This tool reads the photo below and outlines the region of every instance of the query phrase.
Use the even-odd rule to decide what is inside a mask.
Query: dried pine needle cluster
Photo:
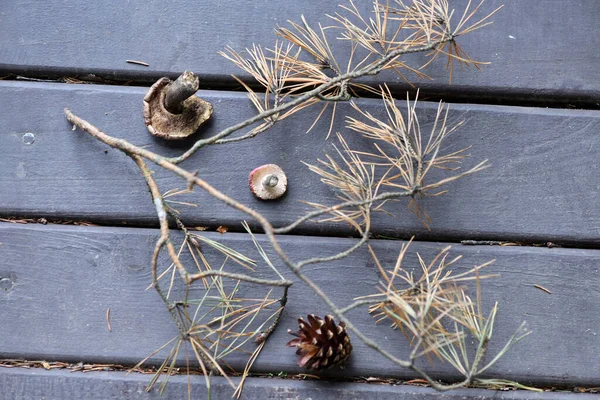
[[[332,125],[337,102],[349,100],[366,92],[379,92],[379,90],[355,79],[363,76],[374,75],[386,70],[393,71],[410,84],[404,74],[411,73],[420,78],[429,78],[422,70],[440,56],[445,56],[451,82],[455,61],[462,66],[478,66],[485,63],[472,60],[458,44],[455,39],[489,25],[491,17],[499,8],[483,16],[478,15],[484,0],[473,6],[470,0],[459,17],[446,0],[411,1],[407,6],[400,0],[383,4],[377,0],[373,2],[373,11],[367,16],[350,0],[348,4],[340,6],[343,11],[328,16],[332,25],[313,27],[301,16],[301,23],[290,22],[290,28],[280,27],[275,31],[286,43],[277,42],[270,50],[256,45],[242,53],[230,48],[220,53],[254,78],[264,91],[263,99],[245,83],[238,79],[246,89],[252,102],[260,113],[266,114],[264,123],[254,128],[249,134],[254,135],[277,120],[281,120],[302,109],[320,102],[325,102],[317,120],[321,117],[329,104],[333,102]],[[350,46],[350,55],[344,57],[344,62],[339,61],[329,42],[333,36],[337,41],[348,42]],[[417,52],[427,52],[428,60],[421,65],[412,65],[404,59]],[[275,112],[289,96],[302,93],[311,95],[297,97],[284,112]]]
[[[153,286],[161,297],[179,330],[179,335],[159,350],[172,346],[151,387],[161,373],[171,374],[176,368],[181,348],[190,349],[206,378],[215,373],[225,376],[226,357],[234,351],[244,351],[249,355],[244,378],[279,321],[291,282],[283,277],[247,228],[265,265],[278,276],[275,280],[256,277],[254,261],[225,245],[188,231],[172,205],[194,205],[171,198],[197,188],[253,219],[262,229],[279,261],[328,306],[339,323],[335,325],[330,315],[324,320],[311,316],[301,324],[298,338],[289,343],[300,351],[302,365],[319,369],[345,361],[351,350],[348,333],[398,366],[411,369],[440,391],[477,383],[493,385],[499,382],[478,378],[514,344],[528,333],[521,326],[504,348],[489,360],[484,360],[494,327],[497,305],[485,316],[482,310],[480,280],[489,277],[478,274],[485,264],[458,274],[448,269],[456,263],[445,248],[428,264],[418,255],[419,274],[402,265],[409,244],[404,244],[394,268],[383,266],[369,243],[372,212],[384,211],[387,203],[408,197],[408,206],[427,226],[431,221],[417,201],[422,196],[435,196],[445,193],[445,185],[487,167],[486,160],[460,172],[467,149],[447,151],[446,139],[463,124],[450,124],[448,107],[439,102],[433,123],[426,127],[419,122],[416,99],[401,105],[388,85],[373,86],[369,77],[386,71],[412,84],[409,78],[429,79],[424,68],[443,56],[451,82],[455,65],[479,67],[485,63],[473,60],[458,44],[459,38],[486,26],[497,9],[482,13],[484,0],[463,2],[460,9],[451,8],[448,0],[374,0],[367,10],[364,4],[350,0],[328,16],[329,25],[315,24],[305,18],[276,29],[277,41],[269,49],[256,44],[242,52],[228,47],[220,54],[242,69],[251,79],[235,78],[246,90],[257,114],[195,143],[180,156],[168,158],[128,142],[113,138],[66,109],[67,120],[97,139],[127,154],[135,161],[150,190],[162,231],[152,258]],[[274,227],[264,215],[224,194],[196,174],[178,166],[205,146],[248,140],[268,130],[277,123],[317,104],[318,116],[306,130],[313,131],[321,117],[330,111],[329,138],[340,102],[351,102],[345,117],[346,133],[336,133],[335,153],[307,166],[332,188],[339,202],[330,206],[305,200],[313,209],[286,226]],[[378,292],[341,307],[303,272],[304,266],[339,261],[366,245],[380,270],[382,282]],[[354,228],[360,237],[352,246],[333,255],[294,261],[282,247],[276,235],[288,233],[306,221],[344,222]],[[367,304],[375,318],[388,321],[405,334],[412,348],[409,359],[402,359],[389,352],[356,327],[345,314]],[[422,356],[447,360],[465,379],[450,385],[437,382],[414,363]],[[161,193],[146,162],[153,163],[181,177],[188,184],[188,190]],[[365,109],[351,99],[365,95],[380,98],[383,107],[380,116]],[[225,258],[219,265],[209,262],[204,250],[215,250]],[[178,249],[169,224],[174,221],[184,234]],[[369,148],[352,148],[352,135],[370,143]],[[259,296],[247,294],[252,284],[269,287]],[[168,255],[170,266],[162,270],[159,266],[163,249]],[[471,359],[467,337],[474,338],[477,346]],[[472,300],[467,285],[476,283],[476,301]],[[240,394],[243,378],[235,395]],[[274,289],[282,293],[273,297]]]
[[[431,222],[424,210],[417,204],[416,197],[423,196],[437,196],[446,192],[440,187],[460,178],[482,170],[487,167],[487,159],[466,171],[458,173],[461,161],[466,157],[466,149],[445,153],[442,147],[446,138],[460,126],[462,122],[450,127],[446,124],[449,109],[440,101],[433,124],[428,134],[423,135],[416,111],[417,100],[412,102],[407,98],[407,111],[403,114],[386,86],[381,93],[387,117],[383,120],[376,117],[367,111],[362,111],[354,101],[351,106],[358,112],[359,118],[347,116],[347,128],[373,141],[374,152],[351,149],[341,134],[337,136],[343,150],[337,150],[337,157],[341,162],[328,155],[326,160],[319,160],[320,165],[308,165],[311,170],[321,176],[322,182],[335,188],[340,200],[357,204],[357,210],[349,211],[337,210],[334,217],[325,220],[330,221],[346,221],[354,225],[364,225],[368,220],[370,210],[381,211],[386,201],[399,197],[410,196],[409,209],[415,213],[426,226]],[[428,173],[435,169],[450,171],[454,174],[429,183],[425,178]],[[311,203],[315,208],[326,209],[322,205]]]
[[[161,394],[166,386],[169,376],[181,370],[176,366],[182,362],[178,357],[182,351],[185,356],[185,371],[190,374],[190,354],[194,364],[198,364],[210,387],[209,378],[212,373],[222,375],[234,389],[237,397],[241,394],[244,381],[252,365],[262,350],[266,340],[277,325],[287,301],[287,292],[292,283],[284,278],[274,266],[259,243],[245,225],[263,262],[259,263],[228,246],[199,234],[190,232],[179,219],[177,210],[167,205],[167,210],[179,226],[183,234],[169,239],[179,243],[176,258],[165,268],[160,267],[164,263],[155,252],[153,263],[153,286],[162,297],[178,328],[179,334],[148,356],[133,368],[139,367],[152,357],[167,350],[167,355],[149,384],[147,390],[154,387],[161,375],[165,376],[160,385]],[[246,366],[239,384],[235,385],[225,370],[227,356],[247,354]],[[185,268],[189,283],[183,285],[176,279],[177,263],[191,265],[196,272],[189,274]],[[268,266],[279,278],[271,281],[252,277],[258,267],[264,265]],[[177,189],[165,192],[165,198],[183,194],[189,191]],[[256,296],[260,291],[255,288],[270,287],[260,298]],[[248,297],[248,285],[254,288],[252,297]],[[196,206],[192,203],[170,201],[181,205]],[[279,286],[281,294],[278,298],[273,293]]]
[[[402,245],[398,258],[392,270],[385,270],[373,252],[377,265],[383,278],[383,282],[378,294],[358,298],[358,300],[372,299],[375,303],[370,307],[370,311],[378,321],[390,321],[393,327],[401,330],[411,343],[410,362],[420,357],[433,355],[448,362],[467,380],[477,383],[477,377],[488,369],[512,346],[530,333],[522,324],[505,345],[489,362],[484,363],[489,341],[491,341],[498,303],[495,304],[487,317],[483,313],[480,280],[492,277],[492,275],[480,275],[480,270],[494,262],[491,261],[460,273],[455,273],[451,268],[455,267],[461,256],[450,258],[450,247],[443,248],[428,264],[417,252],[418,270],[413,272],[403,268],[403,262],[410,242]],[[468,283],[476,283],[476,299],[474,302],[467,293]],[[473,340],[477,343],[475,354],[470,358],[468,342]]]

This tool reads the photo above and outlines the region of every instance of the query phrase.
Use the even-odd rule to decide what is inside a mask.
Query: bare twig
[[[464,382],[460,385],[456,384],[447,386],[441,385],[433,380],[419,368],[411,362],[400,359],[384,349],[358,329],[340,310],[337,306],[319,287],[300,271],[297,263],[293,262],[282,248],[275,236],[273,227],[268,220],[259,213],[228,197],[198,177],[163,158],[151,152],[107,135],[89,123],[76,116],[68,110],[64,110],[68,120],[101,141],[126,153],[130,152],[148,159],[171,171],[204,190],[215,198],[255,219],[261,226],[269,239],[274,250],[280,258],[297,277],[308,286],[327,304],[338,319],[346,324],[347,328],[368,346],[399,366],[411,369],[423,376],[434,387],[439,390],[446,390],[466,385],[470,380]],[[189,284],[189,276],[185,275],[185,281]],[[163,220],[161,213],[158,219]]]
[[[302,94],[287,102],[277,107],[266,110],[263,112],[225,129],[209,138],[199,140],[188,150],[178,157],[174,157],[167,159],[173,164],[178,164],[186,160],[204,146],[213,144],[237,131],[246,127],[254,123],[297,106],[318,95],[336,86],[342,82],[368,75],[375,75],[383,70],[384,65],[391,60],[401,55],[428,51],[443,43],[450,41],[451,37],[447,37],[417,48],[405,49],[399,49],[389,54],[370,66],[354,71],[343,74],[333,78],[327,82],[322,84],[316,88]]]
[[[190,282],[212,276],[219,276],[242,281],[264,285],[270,286],[287,287],[291,286],[293,282],[285,280],[269,280],[251,277],[243,274],[238,274],[215,270],[206,271],[195,274],[189,275]]]

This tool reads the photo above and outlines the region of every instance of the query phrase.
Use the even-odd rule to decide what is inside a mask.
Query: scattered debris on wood
[[[520,242],[498,241],[490,240],[461,240],[460,243],[464,245],[478,245],[501,246],[522,246],[543,247],[552,248],[563,247],[553,242],[532,243]]]
[[[600,393],[600,387],[585,388],[583,387],[577,387],[573,388],[573,391],[577,393]]]
[[[507,242],[488,240],[462,240],[460,243],[464,245],[483,245],[496,246],[494,245],[501,246],[517,246],[520,244],[513,242]]]
[[[132,371],[147,374],[153,374],[156,372],[156,368],[152,367],[146,368],[133,368],[117,364],[97,364],[78,362],[80,363],[68,363],[57,361],[50,362],[42,360],[31,361],[19,359],[4,359],[0,361],[0,367],[9,368],[43,368],[47,370],[58,369],[67,369],[73,372],[79,371],[83,372],[106,371]]]
[[[34,223],[46,225],[47,223],[62,225],[90,226],[99,226],[90,222],[85,221],[67,220],[49,220],[45,218],[29,218],[9,217],[4,218],[0,218],[0,222],[23,224]]]
[[[69,84],[91,84],[91,82],[87,82],[83,80],[78,79],[73,77],[64,77],[66,78],[62,78],[63,82]]]

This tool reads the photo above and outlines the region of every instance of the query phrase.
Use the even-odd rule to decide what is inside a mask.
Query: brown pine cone
[[[326,315],[324,319],[311,314],[307,316],[308,324],[301,317],[298,320],[300,330],[295,334],[290,330],[287,332],[297,337],[286,344],[289,347],[297,347],[296,354],[302,356],[298,361],[298,365],[310,369],[326,369],[344,363],[350,355],[352,350],[350,339],[347,333],[345,324],[341,322],[336,326],[333,316]]]

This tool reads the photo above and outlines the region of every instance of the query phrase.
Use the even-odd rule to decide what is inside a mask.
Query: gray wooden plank
[[[0,73],[65,76],[75,74],[94,74],[108,78],[151,80],[167,74],[173,76],[188,68],[197,72],[203,81],[213,84],[233,81],[227,76],[240,71],[216,53],[227,45],[242,50],[256,42],[270,47],[275,41],[274,28],[290,19],[299,22],[301,13],[314,24],[329,24],[326,15],[338,10],[336,3],[314,0],[299,2],[290,1],[274,3],[268,0],[249,2],[243,0],[202,2],[180,0],[167,5],[159,1],[137,0],[119,4],[101,2],[91,5],[85,0],[60,1],[54,0],[46,1],[43,7],[31,0],[17,0],[0,4]],[[418,84],[427,92],[458,96],[482,97],[494,102],[501,98],[516,98],[528,101],[560,97],[567,101],[582,101],[596,105],[600,90],[600,73],[589,49],[600,47],[600,36],[594,35],[600,3],[587,0],[538,0],[534,2],[487,0],[482,7],[482,13],[490,12],[504,3],[504,9],[495,16],[493,25],[460,39],[465,50],[477,60],[493,62],[480,73],[472,68],[455,71],[453,84],[448,86],[448,74],[442,61],[425,70],[434,80]],[[399,78],[390,74],[383,78],[392,85],[402,88],[407,87]],[[137,59],[149,63],[150,67],[128,64],[126,59]],[[371,2],[355,2],[368,14]],[[349,54],[348,48],[342,46],[340,60]],[[421,56],[416,56],[417,64],[425,59]]]
[[[133,365],[175,336],[177,332],[158,296],[152,291],[145,291],[150,281],[149,260],[158,234],[156,230],[136,228],[25,225],[1,223],[0,228],[0,274],[4,279],[0,299],[0,358],[46,359],[73,362],[105,362]],[[484,308],[489,309],[495,300],[500,304],[489,355],[499,349],[522,321],[526,320],[533,333],[510,351],[487,372],[486,376],[517,380],[523,383],[557,386],[598,386],[600,382],[596,362],[600,354],[600,338],[597,321],[600,317],[600,292],[597,287],[599,250],[457,245],[452,253],[465,256],[454,270],[458,272],[491,259],[498,260],[487,268],[487,272],[500,274],[499,278],[482,281]],[[307,275],[330,294],[339,305],[347,304],[356,296],[374,293],[380,277],[365,248],[341,261],[305,267]],[[300,373],[293,350],[283,346],[289,338],[286,329],[296,329],[296,318],[310,313],[325,314],[328,310],[307,287],[297,282],[290,290],[288,304],[279,325],[253,367],[253,372],[277,372]],[[322,374],[329,377],[384,376],[405,379],[415,377],[412,373],[395,366],[354,338],[354,352],[345,370],[333,369]],[[281,238],[281,244],[294,260],[312,254],[327,255],[349,246],[357,239],[286,236]],[[385,348],[400,356],[405,356],[409,350],[404,337],[384,324],[376,325],[366,311],[357,309],[348,314],[354,323]],[[431,259],[446,244],[416,241],[407,256],[404,267],[417,268],[416,251],[426,260]],[[219,240],[251,257],[258,257],[247,235],[231,233],[222,235],[207,233],[208,237]],[[371,243],[384,266],[393,266],[401,242],[374,239]],[[458,377],[448,365],[424,363],[422,367],[440,379],[453,380]],[[239,371],[244,365],[244,359],[239,354],[227,358],[230,365]],[[271,277],[275,274],[259,263],[257,276]],[[265,288],[246,287],[250,295],[264,297]],[[110,307],[112,332],[107,329],[106,309]],[[151,364],[159,363],[164,354],[151,357]],[[534,283],[551,290],[552,295],[535,288]],[[208,252],[207,256],[214,265],[221,263]]]
[[[462,165],[469,168],[485,158],[490,160],[491,168],[448,185],[449,193],[440,197],[424,198],[421,203],[433,221],[429,232],[407,209],[405,200],[388,206],[394,217],[377,213],[372,219],[375,234],[440,240],[489,239],[573,243],[580,245],[600,244],[600,215],[596,213],[600,171],[598,163],[600,112],[589,111],[451,104],[450,123],[466,120],[466,124],[448,140],[448,150],[472,146],[471,157]],[[165,155],[179,155],[191,143],[168,143],[150,136],[144,126],[141,110],[144,88],[9,82],[0,84],[0,120],[5,121],[0,128],[0,185],[0,215],[90,220],[103,223],[156,224],[155,212],[142,178],[130,159],[79,131],[74,132],[62,114],[66,106],[107,132]],[[305,133],[320,109],[309,109],[306,114],[284,120],[270,131],[248,141],[203,149],[183,165],[191,170],[197,170],[204,179],[232,197],[258,210],[278,225],[289,223],[308,210],[301,200],[330,204],[335,202],[333,191],[321,183],[301,162],[314,163],[333,151],[334,138],[326,139],[330,119],[325,115],[310,134]],[[205,137],[254,114],[249,101],[241,93],[204,91],[199,95],[215,104],[213,120],[196,137]],[[185,220],[189,225],[228,226],[239,231],[239,223],[245,216],[218,203],[201,192],[179,198],[201,204],[198,208],[179,206]],[[278,202],[262,202],[254,198],[247,186],[247,176],[252,169],[266,163],[277,163],[288,173],[289,189],[287,195]],[[353,148],[370,149],[371,144],[344,128],[343,114],[356,115],[347,104],[339,104],[334,131],[342,131]],[[296,232],[347,235],[351,233],[346,225],[308,223]],[[162,191],[185,187],[181,179],[158,170],[156,176]],[[435,104],[422,102],[419,111],[423,130],[430,128]],[[367,111],[383,117],[384,111],[379,101],[365,99],[358,103]],[[34,142],[26,145],[24,138],[25,133],[34,134]]]
[[[61,400],[80,399],[84,400],[137,399],[186,399],[188,395],[188,382],[186,376],[172,376],[166,389],[162,396],[155,390],[146,393],[145,389],[149,376],[135,373],[127,375],[123,372],[72,373],[64,370],[16,369],[8,369],[0,368],[0,383],[6,396],[14,400],[42,399],[47,400]],[[481,389],[461,389],[441,394],[429,388],[405,385],[390,385],[317,381],[310,380],[306,381],[258,378],[247,378],[242,394],[242,399],[314,399],[334,399],[355,400],[366,399],[390,400],[401,398],[405,400],[487,400],[491,399],[502,400],[584,400],[598,398],[594,394],[560,392],[552,392],[538,393],[522,391],[508,391],[500,392]],[[231,399],[232,390],[222,378],[213,377],[211,383],[211,399]],[[207,391],[203,376],[194,376],[191,380],[191,398],[197,399],[206,398]]]

